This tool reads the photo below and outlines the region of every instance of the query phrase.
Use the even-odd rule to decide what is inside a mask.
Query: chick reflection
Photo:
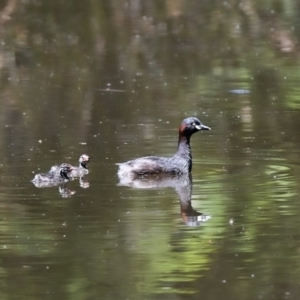
[[[64,198],[70,197],[76,193],[76,191],[73,191],[67,188],[67,182],[74,180],[75,180],[75,177],[68,177],[69,173],[73,170],[72,166],[68,164],[62,164],[59,168],[60,173],[56,174],[55,172],[48,171],[50,172],[44,174],[42,173],[36,174],[34,178],[31,182],[38,188],[56,187],[56,185],[59,189],[59,194]],[[82,177],[79,178],[79,183],[82,188],[88,188],[89,186],[89,182],[85,179]]]
[[[56,182],[42,182],[32,181],[36,188],[43,188],[54,187],[58,187],[59,191],[59,193],[63,198],[67,198],[70,197],[76,193],[76,191],[73,191],[67,188],[67,182],[62,183]]]
[[[124,176],[119,176],[119,186],[125,186],[142,189],[143,188],[162,188],[171,187],[175,189],[179,197],[180,203],[181,216],[183,220],[187,226],[200,226],[204,222],[210,219],[212,216],[205,215],[193,209],[191,201],[192,191],[192,178],[191,174],[186,174],[178,176],[148,176],[145,178],[131,178]]]
[[[64,198],[68,198],[75,194],[76,192],[77,191],[73,191],[69,189],[66,187],[66,183],[59,186],[59,191],[60,195]]]

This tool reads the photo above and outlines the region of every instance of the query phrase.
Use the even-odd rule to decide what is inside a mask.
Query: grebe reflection
[[[119,176],[119,186],[126,186],[134,188],[142,189],[161,188],[171,187],[175,189],[179,197],[180,205],[180,211],[182,219],[187,226],[200,226],[204,222],[210,219],[211,217],[195,210],[192,206],[191,200],[192,192],[192,176],[190,173],[188,174],[168,176],[163,175],[157,176],[148,176],[143,178],[141,177],[133,179],[126,176]]]

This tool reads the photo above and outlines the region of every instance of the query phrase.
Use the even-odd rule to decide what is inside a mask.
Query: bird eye
[[[199,124],[193,123],[193,125],[197,130],[201,130],[201,125]]]

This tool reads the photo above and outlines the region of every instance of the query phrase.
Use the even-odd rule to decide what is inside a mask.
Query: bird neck
[[[192,166],[192,157],[190,145],[190,138],[191,137],[180,134],[179,135],[178,148],[176,154],[174,155],[184,158],[188,163],[189,172],[191,172]]]
[[[86,169],[87,169],[86,163],[85,162],[81,162],[80,164],[79,162],[79,167]]]

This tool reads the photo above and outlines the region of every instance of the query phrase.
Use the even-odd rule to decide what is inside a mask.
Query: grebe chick
[[[58,172],[58,176],[54,174],[49,172],[47,173],[42,173],[36,174],[33,180],[31,181],[34,183],[41,183],[41,182],[46,184],[48,183],[52,185],[53,184],[57,184],[65,182],[66,180],[70,180],[69,175],[70,172],[72,172],[73,168],[70,164],[62,164],[59,168]]]
[[[195,133],[201,130],[210,130],[210,128],[202,124],[199,119],[194,117],[190,117],[183,120],[179,128],[179,134],[178,147],[177,151],[173,157],[168,158],[152,156],[144,157],[133,160],[123,163],[119,163],[118,177],[122,177],[126,176],[133,177],[148,175],[171,174],[177,175],[191,172],[192,168],[192,159],[190,143],[190,137]]]
[[[90,159],[90,158],[88,155],[84,154],[80,156],[79,161],[79,166],[77,167],[73,166],[72,165],[73,169],[69,174],[68,173],[69,177],[81,177],[89,173],[89,171],[87,168],[87,164],[89,163]],[[51,174],[58,175],[60,166],[59,165],[55,165],[53,166],[52,166],[49,172]]]

